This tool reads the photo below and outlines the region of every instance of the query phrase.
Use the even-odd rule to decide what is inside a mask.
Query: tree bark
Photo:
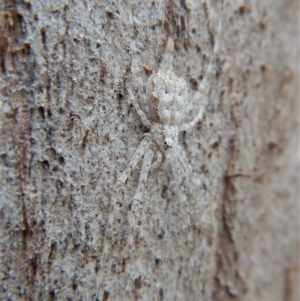
[[[297,16],[298,6],[297,0],[233,1],[158,1],[16,0],[1,0],[0,64],[1,94],[1,211],[1,300],[264,300],[297,300],[298,254],[298,170],[298,72],[297,68],[298,40]],[[209,79],[208,103],[204,120],[191,130],[180,134],[179,140],[193,168],[193,174],[182,185],[189,204],[188,208],[181,202],[176,189],[171,186],[172,172],[167,163],[150,172],[141,208],[133,212],[131,205],[140,172],[135,169],[120,191],[114,192],[114,185],[138,146],[146,130],[129,99],[125,83],[140,78],[146,83],[151,69],[158,71],[168,36],[174,39],[174,72],[188,83],[191,95],[199,88],[218,38],[220,43]],[[108,224],[113,193],[117,193],[112,230]],[[135,75],[131,73],[132,58],[138,61],[140,70]],[[204,186],[193,184],[192,177],[200,178]],[[132,230],[131,223],[133,217],[139,227]],[[217,29],[219,20],[223,26],[218,36]],[[136,52],[131,48],[132,40],[136,41]],[[108,257],[104,256],[104,247],[108,246]],[[199,108],[196,102],[193,114]]]

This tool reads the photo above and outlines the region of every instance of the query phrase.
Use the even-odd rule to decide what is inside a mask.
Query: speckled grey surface
[[[1,104],[1,273],[0,300],[264,300],[296,300],[297,254],[297,140],[297,88],[298,72],[296,63],[298,51],[296,22],[297,1],[266,0],[221,2],[217,1],[131,1],[107,1],[1,0],[0,66]],[[189,225],[187,208],[179,201],[178,194],[170,185],[172,174],[166,163],[151,173],[140,210],[134,213],[140,231],[131,234],[129,222],[132,217],[130,207],[140,172],[135,170],[119,192],[112,237],[108,236],[107,225],[113,185],[128,163],[146,130],[129,100],[124,83],[129,79],[132,54],[139,57],[142,78],[145,84],[150,75],[141,67],[145,64],[157,71],[169,35],[175,41],[174,72],[186,80],[192,93],[199,86],[211,55],[219,17],[223,21],[214,73],[209,76],[211,86],[205,120],[179,138],[195,173],[205,184],[204,190],[197,187],[188,179],[183,183],[191,212]],[[108,242],[110,255],[106,261],[103,257],[103,248]],[[137,53],[132,53],[129,42],[136,39]],[[135,234],[133,247],[129,247],[127,238]],[[130,8],[133,16],[133,28],[128,19]],[[190,234],[193,239],[192,244],[187,241]]]

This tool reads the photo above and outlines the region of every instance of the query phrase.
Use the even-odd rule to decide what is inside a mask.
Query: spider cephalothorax
[[[171,149],[175,142],[176,143],[177,143],[178,137],[178,129],[176,126],[168,125],[170,124],[154,123],[150,130],[151,138],[152,141],[160,152],[163,153],[168,150]]]

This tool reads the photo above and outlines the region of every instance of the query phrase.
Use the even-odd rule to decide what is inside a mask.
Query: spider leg
[[[173,156],[169,153],[171,152],[166,152],[166,154],[165,155],[169,162],[174,176],[176,185],[179,186],[180,186],[182,182],[182,178],[180,172],[180,167],[176,156]]]
[[[127,89],[129,94],[129,97],[132,103],[135,108],[135,109],[140,117],[144,125],[149,128],[151,127],[151,124],[146,115],[140,108],[138,103],[135,97],[129,84],[126,84]]]
[[[167,44],[164,55],[162,61],[160,65],[160,70],[166,71],[171,70],[173,70],[173,56],[174,42],[172,38],[170,37],[169,36],[167,43]]]
[[[117,181],[113,187],[113,192],[110,206],[110,210],[108,222],[108,231],[111,236],[111,231],[113,223],[115,210],[117,199],[117,195],[116,191],[120,188],[120,182],[124,183],[127,179],[129,175],[136,165],[140,159],[147,150],[150,144],[151,144],[151,140],[149,136],[149,134],[145,134],[143,139],[134,154],[130,162],[121,176]],[[108,254],[108,244],[106,243],[104,247],[104,250],[105,258]]]
[[[200,89],[199,87],[200,92],[204,94],[205,96],[207,93],[207,87],[209,86],[207,76],[211,73],[213,69],[213,65],[215,61],[216,57],[219,47],[220,34],[222,27],[222,25],[221,18],[219,18],[218,28],[214,43],[213,53],[207,68],[205,72],[202,80],[200,84]],[[203,119],[203,116],[205,105],[202,105],[197,115],[191,122],[186,124],[179,127],[179,131],[184,131],[189,129],[193,127],[200,121]],[[193,100],[197,98],[198,93],[197,92],[190,103],[193,104]],[[199,98],[203,98],[202,94]]]
[[[179,197],[182,203],[185,205],[187,214],[187,221],[188,241],[191,242],[192,240],[192,235],[191,231],[189,231],[191,225],[190,210],[189,203],[182,189],[181,183],[182,183],[181,171],[182,171],[179,164],[180,158],[179,154],[175,151],[174,151],[172,156],[170,153],[165,154],[168,160],[169,158],[171,167],[175,178],[175,181],[178,187],[178,191],[180,192]],[[184,171],[185,175],[186,171]]]
[[[197,178],[195,174],[193,173],[193,169],[191,165],[188,160],[184,151],[181,147],[180,145],[177,145],[174,150],[174,156],[176,159],[177,157],[179,162],[182,167],[183,175],[187,178],[191,178],[194,184],[198,186],[201,185],[201,180]],[[191,230],[191,215],[189,203],[189,202],[184,195],[185,199],[184,202],[185,208],[187,215],[187,224],[186,231],[188,231],[187,239],[191,244],[193,241],[193,234]]]
[[[185,153],[180,145],[177,144],[175,148],[174,149],[175,152],[177,157],[183,168],[183,174],[185,177],[192,173],[193,171],[192,167],[187,158]]]
[[[142,104],[143,110],[147,113],[144,115],[148,116],[151,114],[150,113],[146,98],[146,95],[144,89],[144,84],[142,78],[140,74],[140,70],[138,66],[138,64],[136,52],[135,40],[132,40],[131,43],[131,50],[134,56],[132,59],[131,68],[132,75],[131,78],[133,78],[132,82],[137,83],[136,87],[138,91]]]
[[[112,196],[110,204],[110,209],[108,221],[108,227],[107,232],[109,237],[113,236],[112,235],[112,227],[114,219],[115,211],[117,200],[117,194],[116,192],[119,187],[120,187],[120,183],[118,180],[114,185],[112,190],[113,190]],[[108,249],[109,245],[106,240],[104,246],[104,250],[103,250],[105,261],[106,261],[108,254]]]
[[[152,147],[150,147],[145,151],[144,155],[142,167],[139,180],[138,186],[132,202],[132,210],[130,210],[131,213],[129,218],[131,227],[131,231],[132,231],[128,238],[128,243],[131,249],[133,243],[134,237],[134,236],[133,232],[137,230],[135,226],[136,225],[136,221],[135,210],[140,206],[140,202],[144,191],[144,188],[150,168],[154,153],[154,151]]]
[[[154,153],[154,151],[152,148],[148,148],[145,152],[143,162],[138,185],[136,192],[134,196],[134,200],[138,200],[139,201],[141,200],[144,189],[145,184],[147,179]]]
[[[124,184],[131,172],[134,168],[147,149],[151,143],[151,139],[149,136],[149,134],[144,134],[145,137],[140,144],[134,154],[131,160],[125,170],[121,176],[118,180]]]
[[[201,180],[197,178],[196,177],[195,172],[194,174],[193,169],[187,158],[185,153],[181,146],[178,143],[175,148],[176,156],[177,156],[179,161],[183,167],[184,173],[184,175],[186,178],[191,177],[194,184],[198,186],[201,185]]]
[[[200,85],[201,88],[200,89],[205,91],[208,85],[207,75],[210,74],[213,68],[213,63],[216,57],[219,47],[220,34],[222,27],[222,19],[220,18],[218,18],[219,22],[218,25],[218,29],[216,37],[214,42],[213,55],[212,55],[208,66],[203,77],[202,81]]]
[[[205,107],[203,104],[200,109],[196,117],[190,122],[179,127],[178,130],[180,131],[184,131],[188,130],[193,127],[200,121],[204,118],[203,117]]]
[[[131,55],[132,53],[131,72],[132,73],[131,80],[133,82],[137,81],[137,89],[139,93],[140,97],[142,101],[142,106],[146,113],[146,114],[141,110],[139,106],[137,101],[132,92],[131,87],[129,84],[126,85],[129,92],[130,98],[132,99],[132,103],[134,106],[137,112],[140,116],[145,126],[150,127],[151,125],[147,117],[147,113],[149,117],[149,107],[148,107],[145,95],[144,86],[142,78],[140,75],[140,70],[138,61],[138,57],[135,40],[133,39],[132,38],[130,45]],[[134,21],[133,23],[132,12],[132,8],[130,8],[129,11],[129,24],[133,29]],[[133,86],[135,87],[134,83]]]
[[[156,169],[161,163],[162,159],[162,153],[158,151],[157,152],[157,158],[151,166],[152,169]]]

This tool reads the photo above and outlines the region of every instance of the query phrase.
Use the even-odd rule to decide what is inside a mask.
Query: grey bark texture
[[[18,0],[1,0],[0,64],[1,96],[1,209],[1,276],[0,300],[230,300],[297,301],[298,247],[297,171],[298,105],[297,85],[299,80],[297,67],[298,39],[297,17],[298,5],[297,0],[209,1],[158,1]],[[179,140],[195,172],[183,181],[182,188],[189,202],[189,210],[180,200],[177,190],[169,184],[174,180],[168,163],[151,172],[140,209],[133,211],[131,204],[139,177],[139,169],[134,170],[127,182],[115,193],[114,185],[138,146],[146,130],[129,99],[125,83],[140,78],[146,83],[151,69],[158,71],[168,36],[174,39],[174,72],[188,83],[191,95],[198,89],[211,57],[217,37],[220,43],[209,79],[208,103],[203,121],[189,131],[180,134]],[[114,192],[118,200],[115,205],[113,227],[109,229],[108,222],[111,201]],[[140,71],[132,75],[131,66],[133,57],[138,60]],[[194,184],[192,177],[199,177],[203,183],[202,188]],[[188,121],[197,113],[200,104],[196,102]],[[223,23],[219,37],[217,31],[219,19]],[[136,40],[136,52],[131,47],[131,40]],[[104,246],[108,246],[108,257],[103,256]],[[133,217],[137,224],[137,228],[130,227]]]

